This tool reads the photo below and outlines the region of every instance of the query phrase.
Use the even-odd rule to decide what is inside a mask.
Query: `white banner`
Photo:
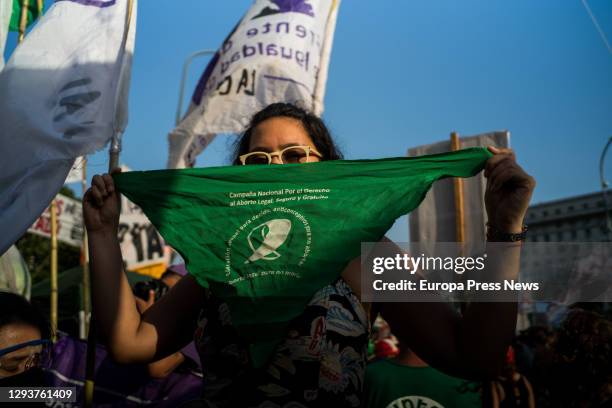
[[[136,22],[136,0],[60,0],[53,4],[15,51],[0,75],[0,151],[2,166],[0,180],[0,254],[22,235],[50,202],[62,186],[77,156],[93,153],[107,144],[114,134],[122,132],[127,121],[127,98]]]
[[[215,134],[241,132],[248,123],[252,115],[271,103],[280,102],[293,103],[318,115],[322,113],[326,79],[338,8],[339,0],[257,0],[227,38],[208,65],[195,91],[190,108],[180,124],[169,135],[169,168],[193,167],[196,157],[210,142]]]
[[[162,262],[169,265],[171,253],[170,248],[165,245],[162,238],[140,208],[122,196],[122,208],[119,225],[118,234],[123,260],[129,271]]]
[[[123,259],[128,269],[132,270],[161,262],[168,264],[170,260],[171,251],[169,247],[165,246],[164,241],[140,208],[122,195],[121,211],[119,223],[118,234]],[[59,194],[55,198],[57,209],[57,224],[58,240],[74,247],[82,246],[83,229],[82,202]],[[28,232],[49,238],[51,234],[50,206],[38,218],[28,230]]]
[[[75,247],[81,247],[83,235],[83,227],[82,206],[81,201],[70,198],[59,193],[55,198],[57,215],[57,240]],[[51,237],[51,228],[50,207],[47,207],[45,210],[32,225],[28,230],[28,232],[46,237]]]
[[[140,207],[130,201],[125,196],[121,196],[121,211],[118,232],[118,236],[123,260],[129,270],[133,270],[161,262],[169,264],[171,255],[171,249],[165,245],[164,241],[155,228],[146,216]],[[130,171],[126,166],[122,166],[122,172]]]

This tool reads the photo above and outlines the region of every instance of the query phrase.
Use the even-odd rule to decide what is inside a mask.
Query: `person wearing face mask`
[[[232,310],[211,290],[204,289],[192,275],[185,276],[162,298],[141,315],[122,268],[121,252],[117,237],[119,195],[112,177],[107,174],[95,176],[83,200],[84,220],[88,231],[95,317],[114,357],[123,363],[151,362],[169,355],[194,340],[199,352],[204,372],[204,400],[218,407],[280,406],[321,407],[357,407],[363,404],[363,382],[366,363],[369,323],[366,310],[369,306],[360,303],[361,281],[359,256],[350,261],[336,281],[320,288],[297,317],[290,322],[284,340],[276,349],[273,357],[263,369],[255,368],[247,345],[232,324]],[[506,348],[512,338],[516,319],[516,305],[512,303],[471,304],[460,316],[447,303],[374,303],[400,340],[404,340],[431,365],[451,375],[473,377],[491,377],[501,367]],[[233,165],[297,164],[343,159],[322,119],[291,104],[277,102],[256,113],[238,142]],[[536,182],[518,165],[512,150],[491,148],[485,171],[488,181],[485,199],[490,225],[496,229],[490,236],[493,241],[524,236],[523,219]],[[513,246],[503,263],[504,273],[511,278],[518,275],[520,246]],[[277,257],[274,245],[261,245],[247,261],[252,262]],[[281,224],[273,226],[286,232],[287,228]]]
[[[44,317],[37,308],[20,295],[6,292],[0,292],[0,387],[21,387],[46,386],[49,382],[42,366],[47,360],[47,356],[50,345],[50,328]]]

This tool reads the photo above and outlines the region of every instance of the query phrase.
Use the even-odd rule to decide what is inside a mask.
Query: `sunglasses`
[[[283,164],[291,164],[306,163],[310,161],[310,156],[314,156],[320,159],[322,155],[312,147],[308,146],[290,146],[281,150],[272,152],[256,151],[239,156],[240,161],[242,165],[261,164],[271,164],[274,156],[278,157],[282,165]]]

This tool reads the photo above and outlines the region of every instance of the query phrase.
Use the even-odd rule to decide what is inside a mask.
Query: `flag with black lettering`
[[[15,51],[0,75],[0,149],[2,168],[0,177],[0,254],[22,235],[47,206],[62,186],[77,157],[93,153],[106,145],[114,134],[121,134],[127,122],[127,94],[135,34],[136,0],[58,0],[49,9]]]
[[[193,167],[196,157],[212,140],[216,134],[242,132],[252,115],[271,103],[284,102],[292,103],[318,115],[322,113],[327,73],[339,0],[257,0],[234,28],[219,48],[206,68],[194,92],[189,110],[178,125],[169,135],[169,168]]]

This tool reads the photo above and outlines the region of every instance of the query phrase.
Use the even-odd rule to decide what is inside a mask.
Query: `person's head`
[[[603,406],[612,399],[612,350],[612,322],[604,317],[594,312],[574,308],[568,315],[556,332],[555,338],[551,345],[552,355],[550,359],[537,361],[537,371],[547,374],[540,380],[554,406]]]
[[[0,292],[0,378],[11,377],[22,373],[38,365],[41,355],[46,347],[45,343],[50,337],[49,327],[41,312],[20,295],[6,292]]]
[[[268,162],[268,158],[265,154],[244,156],[249,153],[258,152],[272,153],[284,151],[282,161],[279,155],[272,155],[272,164],[303,162],[310,162],[341,159],[342,155],[336,146],[327,128],[322,120],[313,114],[291,104],[285,103],[274,103],[255,114],[252,118],[249,125],[237,142],[233,159],[233,165],[248,164],[264,164]],[[306,146],[305,150],[295,146]]]

